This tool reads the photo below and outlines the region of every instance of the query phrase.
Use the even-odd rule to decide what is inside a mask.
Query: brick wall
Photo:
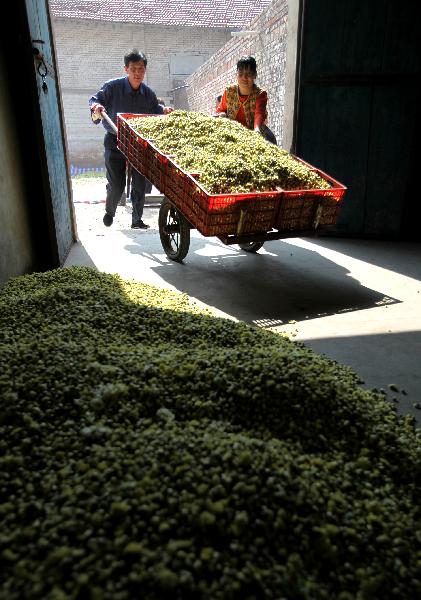
[[[189,85],[186,89],[189,110],[214,112],[216,96],[222,93],[226,85],[236,82],[236,62],[243,55],[253,55],[256,59],[258,67],[258,76],[256,83],[268,91],[268,125],[274,132],[280,145],[282,145],[284,133],[284,122],[287,24],[288,16],[288,0],[274,0],[266,10],[252,22],[249,29],[258,33],[242,36],[234,36],[208,61],[185,81]]]
[[[53,22],[53,27],[62,97],[68,149],[70,162],[80,166],[101,166],[103,162],[103,127],[93,125],[90,119],[88,104],[89,97],[98,90],[104,81],[124,74],[123,55],[134,46],[148,56],[148,67],[145,82],[156,92],[157,96],[162,97],[169,103],[173,101],[173,83],[175,79],[179,80],[180,76],[171,72],[170,64],[172,55],[201,56],[205,62],[231,38],[228,30],[222,29],[113,23],[102,21],[55,18]]]

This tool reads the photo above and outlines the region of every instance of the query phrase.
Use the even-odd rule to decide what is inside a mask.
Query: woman
[[[216,116],[225,117],[238,121],[244,126],[261,134],[269,141],[276,144],[276,139],[274,135],[265,123],[267,116],[266,108],[267,102],[267,95],[266,91],[260,88],[254,83],[257,75],[257,65],[253,56],[241,57],[237,64],[237,84],[227,87],[224,92],[220,102],[216,109]]]

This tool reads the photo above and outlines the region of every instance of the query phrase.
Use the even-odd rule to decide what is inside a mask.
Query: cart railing
[[[346,187],[322,171],[295,156],[295,159],[305,164],[330,184],[328,189],[284,190],[280,189],[264,192],[209,194],[201,184],[197,174],[188,173],[174,161],[174,157],[165,154],[156,147],[153,141],[145,138],[130,125],[130,118],[152,115],[136,115],[128,113],[118,113],[117,118],[118,147],[126,157],[130,164],[149,179],[181,212],[187,220],[205,236],[216,236],[228,240],[230,236],[240,237],[246,235],[263,234],[276,230],[288,234],[301,231],[318,231],[335,224]]]

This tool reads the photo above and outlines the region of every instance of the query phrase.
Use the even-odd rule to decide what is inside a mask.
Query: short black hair
[[[216,102],[219,104],[220,103],[222,99],[222,95],[220,93],[217,97],[216,95]]]
[[[147,59],[144,53],[140,52],[138,49],[134,49],[124,55],[124,63],[126,67],[128,67],[130,62],[136,62],[143,61],[146,68],[147,64]]]
[[[256,61],[254,57],[249,55],[250,56],[244,56],[239,59],[237,63],[237,71],[241,71],[244,70],[249,71],[256,76],[257,72],[257,66]]]

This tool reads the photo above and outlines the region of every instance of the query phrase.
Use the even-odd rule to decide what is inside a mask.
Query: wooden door
[[[51,244],[54,249],[58,264],[62,265],[74,240],[74,223],[71,196],[70,181],[66,156],[65,138],[60,95],[58,82],[56,74],[56,62],[49,9],[47,0],[25,0],[29,31],[34,52],[38,50],[39,54],[34,54],[34,69],[37,83],[39,106],[41,117],[42,127],[41,138],[43,142],[40,151],[46,164],[47,181],[44,186],[49,212]],[[37,57],[43,57],[40,61]]]
[[[396,238],[402,236],[408,212],[408,190],[413,177],[415,124],[420,117],[420,97],[419,88],[420,66],[419,38],[420,24],[420,4],[409,0],[397,3],[390,0],[303,0],[302,37],[297,106],[295,143],[294,147],[296,154],[330,174],[349,187],[337,226],[337,231],[352,234]]]

